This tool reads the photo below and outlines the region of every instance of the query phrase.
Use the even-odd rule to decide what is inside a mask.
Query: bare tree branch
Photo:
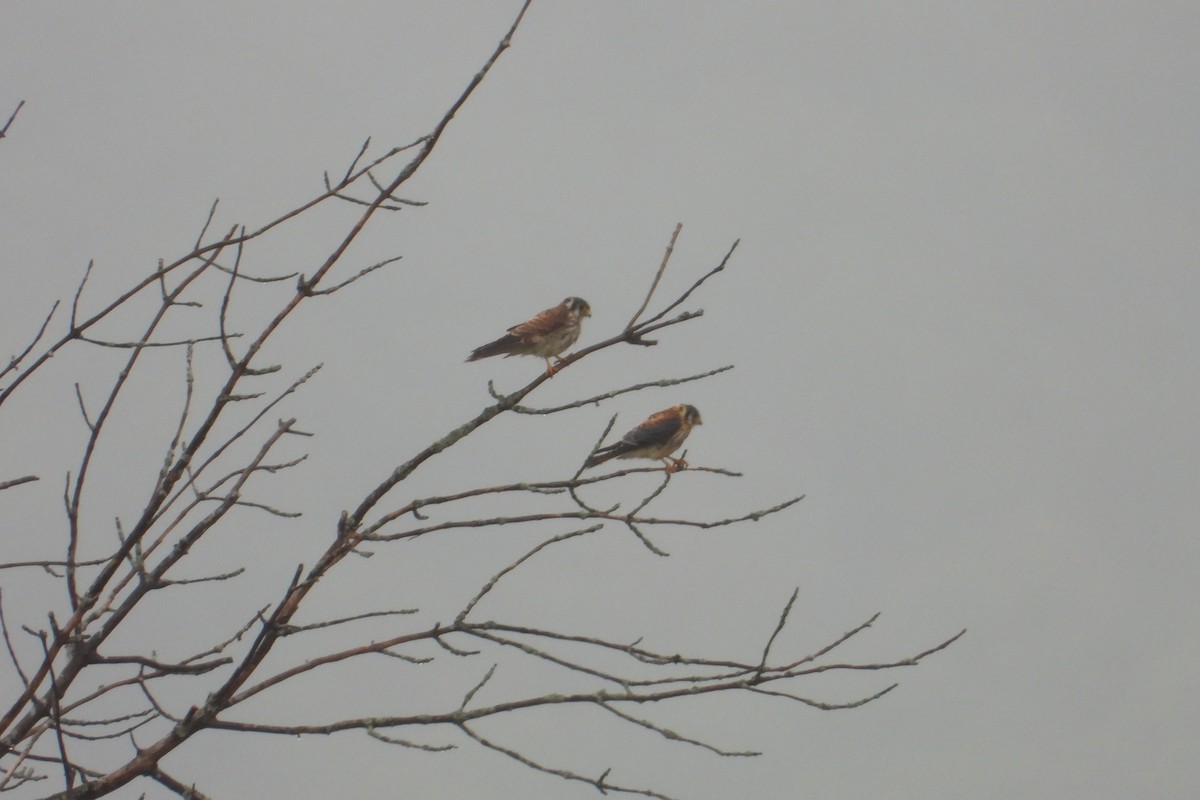
[[[665,800],[676,800],[671,797],[651,790],[625,787],[607,782],[607,776],[611,770],[606,770],[597,778],[588,778],[569,770],[546,766],[513,749],[502,746],[484,737],[462,722],[459,727],[465,734],[483,746],[506,756],[534,770],[557,776],[566,780],[585,783],[595,787],[602,795],[611,792],[639,795]]]
[[[762,755],[762,752],[750,751],[728,751],[720,749],[702,741],[684,736],[672,730],[626,713],[608,704],[601,704],[600,707],[621,719],[655,732],[669,740],[683,742],[710,751],[717,755],[725,757],[752,757]]]
[[[2,635],[9,658],[23,686],[29,686],[29,680],[13,647],[8,628],[3,606],[3,588],[0,586],[0,635]]]
[[[602,401],[626,394],[641,391],[648,388],[660,388],[674,386],[704,379],[733,369],[735,365],[727,365],[706,372],[682,378],[664,379],[642,383],[603,393],[584,399],[548,408],[531,408],[519,405],[514,406],[511,410],[517,413],[537,415],[555,413],[588,405],[598,404]],[[489,391],[493,391],[493,396],[499,399],[489,383]]]
[[[380,617],[402,615],[411,615],[417,613],[417,609],[401,609],[399,610],[374,611],[322,622],[299,625],[286,625],[282,630],[284,635],[288,635],[342,625],[347,623]]]
[[[203,674],[219,667],[232,663],[232,658],[220,658],[212,661],[187,664],[169,664],[141,656],[132,655],[128,656],[114,656],[110,657],[96,656],[92,657],[92,663],[99,664],[137,664],[156,671],[161,674],[194,675]]]
[[[403,256],[396,256],[391,258],[378,262],[363,269],[349,278],[333,286],[326,289],[312,291],[312,295],[327,295],[332,294],[340,290],[371,273],[383,267],[400,260]]]
[[[682,227],[682,223],[677,223],[671,237],[658,270],[655,275],[650,288],[638,309],[631,318],[626,327],[626,331],[634,328],[638,319],[645,310],[658,286],[672,254],[677,240]]]
[[[186,784],[172,777],[163,771],[157,766],[146,775],[185,800],[210,800],[209,796],[196,789],[194,784]]]
[[[373,738],[383,742],[408,748],[432,752],[443,752],[455,749],[458,747],[452,744],[438,745],[433,745],[413,742],[409,740],[404,740],[384,735],[372,728],[368,727],[365,732]]]
[[[8,119],[2,127],[0,127],[0,139],[5,138],[9,128],[24,105],[26,101],[20,100]]]
[[[16,370],[22,360],[29,355],[41,340],[61,301],[56,300],[33,338],[27,346],[18,354],[11,357],[9,363],[0,372],[0,379],[9,372]]]
[[[498,582],[545,548],[566,540],[591,533],[601,529],[603,525],[595,525],[561,534],[544,541],[494,575],[466,605],[456,618],[456,624],[461,624],[479,602],[496,586]]]
[[[717,266],[701,277],[678,298],[657,314],[644,322],[639,327],[651,325],[664,317],[687,300],[690,295],[709,279],[724,269],[739,244],[741,240],[736,240]]]
[[[27,475],[22,477],[4,481],[0,481],[0,491],[4,490],[27,483],[39,480],[40,478],[35,475]]]

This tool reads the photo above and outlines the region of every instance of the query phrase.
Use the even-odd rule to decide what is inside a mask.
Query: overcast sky
[[[844,700],[900,680],[899,689],[860,710],[827,713],[747,696],[664,710],[662,720],[728,749],[764,750],[762,758],[737,761],[634,735],[593,713],[531,715],[506,731],[552,758],[615,766],[613,777],[685,798],[1180,798],[1200,786],[1195,668],[1200,659],[1200,414],[1200,155],[1200,4],[1170,2],[703,3],[536,0],[509,49],[406,192],[429,205],[375,223],[354,264],[402,254],[400,265],[312,309],[279,352],[294,376],[318,361],[327,366],[289,410],[316,436],[303,475],[266,493],[307,515],[289,539],[245,546],[266,558],[285,540],[295,553],[267,583],[321,552],[338,515],[412,452],[485,406],[487,378],[509,391],[529,381],[541,362],[525,359],[463,364],[467,351],[568,294],[588,298],[594,311],[580,344],[616,333],[637,307],[676,222],[684,226],[663,291],[679,292],[741,240],[729,267],[694,300],[706,316],[663,337],[660,347],[605,352],[556,377],[534,404],[551,405],[617,386],[736,363],[736,370],[697,384],[634,395],[539,427],[527,418],[497,421],[412,489],[569,474],[613,412],[621,430],[675,401],[698,405],[706,420],[688,442],[691,462],[746,472],[736,484],[700,474],[679,476],[669,508],[700,516],[728,515],[804,493],[797,508],[745,529],[664,535],[665,560],[619,535],[557,556],[496,602],[495,613],[538,619],[545,608],[571,608],[578,627],[646,636],[662,647],[755,659],[781,605],[800,587],[788,648],[802,655],[880,610],[884,613],[845,656],[876,661],[913,654],[967,627],[966,638],[913,670],[810,685],[817,699]],[[221,198],[216,228],[260,224],[320,191],[322,171],[340,175],[368,135],[380,150],[426,134],[491,53],[519,2],[122,2],[58,4],[10,0],[0,7],[0,119],[27,101],[0,149],[1,356],[20,350],[55,298],[68,297],[92,258],[97,299],[189,249],[214,198]],[[171,766],[213,797],[590,797],[595,790],[531,773],[466,743],[451,755],[399,751],[354,734],[308,742],[202,737]],[[53,373],[43,392],[0,416],[0,478],[39,470],[50,541],[59,542],[61,477],[80,434],[69,373]],[[486,538],[461,536],[419,568],[386,554],[360,569],[397,569],[390,607],[450,604],[505,563]],[[323,259],[336,227],[303,230],[255,256],[263,274],[313,270]],[[160,461],[129,470],[114,452],[111,509],[98,499],[97,519],[128,514]],[[409,686],[380,686],[354,672],[349,703],[382,714],[403,708]],[[289,700],[321,720],[341,716],[309,695]],[[104,359],[80,368],[85,387],[103,388]],[[165,396],[180,395],[178,361],[164,363]],[[9,517],[0,541],[26,539],[29,522]],[[154,396],[128,414],[155,416]]]

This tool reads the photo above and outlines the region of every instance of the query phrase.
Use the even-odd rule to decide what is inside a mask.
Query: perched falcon
[[[556,357],[576,342],[580,335],[582,318],[592,315],[587,301],[577,297],[567,297],[558,305],[541,312],[525,322],[509,328],[507,334],[474,350],[466,360],[473,361],[492,356],[534,355],[546,359],[546,375],[553,376],[558,369],[550,361],[550,357]]]
[[[669,473],[685,469],[688,465],[681,459],[673,459],[668,456],[681,446],[695,425],[702,424],[700,413],[694,406],[681,404],[655,413],[627,433],[616,443],[598,449],[585,461],[585,468],[594,466],[614,458],[639,458],[660,459]]]

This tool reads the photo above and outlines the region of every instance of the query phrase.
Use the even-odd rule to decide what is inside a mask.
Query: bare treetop
[[[191,248],[122,289],[103,285],[102,268],[88,263],[72,299],[52,305],[40,326],[0,369],[0,414],[11,413],[15,394],[30,391],[56,355],[100,348],[123,359],[104,384],[75,383],[75,399],[86,435],[60,489],[57,475],[0,475],[0,490],[10,510],[46,489],[62,496],[62,529],[43,535],[44,558],[0,563],[0,572],[30,576],[45,594],[20,597],[22,609],[39,606],[41,615],[12,612],[12,594],[0,594],[0,628],[15,690],[0,703],[0,791],[21,797],[94,798],[149,781],[180,797],[203,798],[203,773],[184,775],[164,772],[164,760],[206,731],[257,741],[247,733],[300,736],[358,733],[403,749],[438,752],[471,742],[541,772],[607,792],[669,798],[668,794],[621,779],[619,765],[596,773],[535,758],[522,744],[484,731],[483,721],[517,717],[531,710],[599,709],[622,723],[724,758],[755,756],[707,742],[710,731],[676,731],[655,718],[655,704],[719,693],[765,696],[823,710],[855,708],[895,689],[888,682],[851,701],[831,702],[809,695],[804,679],[825,672],[878,672],[913,666],[957,640],[961,632],[903,656],[870,661],[836,660],[840,647],[875,624],[878,613],[815,649],[791,651],[781,643],[797,594],[781,603],[756,650],[736,656],[677,652],[643,643],[636,622],[620,640],[579,629],[542,627],[488,610],[499,588],[518,584],[547,552],[615,531],[657,558],[670,554],[659,535],[668,531],[726,531],[789,512],[803,499],[799,494],[760,508],[738,506],[736,490],[727,495],[731,510],[709,518],[662,512],[660,500],[687,482],[706,481],[723,487],[743,476],[719,464],[685,461],[684,440],[701,419],[697,407],[681,400],[607,446],[615,416],[570,474],[528,477],[418,497],[404,494],[405,482],[419,470],[438,478],[438,457],[505,412],[543,420],[653,388],[689,387],[733,368],[730,364],[623,386],[551,406],[535,405],[539,388],[602,350],[654,346],[677,326],[702,320],[698,298],[732,263],[737,241],[708,269],[670,264],[682,226],[676,226],[646,292],[627,299],[634,312],[624,327],[570,353],[588,304],[572,296],[491,350],[533,353],[547,360],[523,386],[505,392],[489,382],[490,399],[474,415],[440,434],[430,434],[342,510],[315,523],[266,500],[264,487],[287,480],[305,457],[292,450],[331,420],[283,418],[281,409],[322,367],[263,361],[267,344],[295,334],[295,309],[396,265],[399,255],[363,267],[346,254],[380,211],[412,213],[421,204],[400,195],[510,44],[530,4],[526,3],[487,61],[426,136],[375,155],[368,139],[344,171],[310,199],[268,222],[214,230],[215,202]],[[352,614],[329,608],[312,590],[355,580],[346,559],[465,529],[513,529],[535,532],[539,541],[514,558],[480,539],[477,556],[491,576],[462,588],[464,600],[453,616],[431,623],[420,616],[420,596],[393,603],[394,586],[362,587],[375,606]],[[381,686],[401,670],[441,671],[448,664],[470,663],[476,677],[431,704],[381,690],[378,712],[284,722],[269,718],[249,699],[287,693],[299,680],[338,683],[348,666],[379,656]],[[137,437],[115,410],[138,401],[175,404],[175,428],[154,462],[156,473],[139,501],[102,530],[88,513],[95,494],[123,477],[97,455]],[[237,619],[204,618],[221,626],[220,636],[206,640],[180,618],[187,654],[167,657],[138,637],[137,615],[171,608],[168,598],[216,584],[242,609]],[[265,605],[253,600],[254,565],[243,558],[235,543],[248,524],[234,510],[262,513],[289,525],[326,526],[317,549],[310,537],[275,555],[292,577]],[[338,242],[301,271],[285,274],[256,261],[260,245],[332,206],[356,210]],[[532,663],[584,689],[512,685],[499,701],[489,692]],[[234,324],[232,311],[251,285],[275,293],[251,325]],[[202,543],[241,565],[218,573],[191,568]],[[668,268],[693,275],[686,289],[664,301],[659,288]],[[466,503],[516,501],[522,511],[479,514]],[[181,372],[163,373],[146,356],[159,350],[175,355]],[[649,457],[651,464],[611,470],[608,457]],[[616,490],[626,499],[608,506],[595,499],[597,487]],[[566,326],[568,332],[544,347],[530,338]],[[215,388],[196,380],[200,369],[221,376]],[[0,130],[7,133],[23,101]]]

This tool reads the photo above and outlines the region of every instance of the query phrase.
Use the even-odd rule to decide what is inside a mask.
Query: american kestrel
[[[616,443],[598,449],[585,461],[585,468],[595,466],[614,458],[645,458],[662,460],[668,472],[674,472],[687,468],[687,463],[681,459],[675,459],[668,457],[681,446],[695,425],[703,424],[699,413],[695,406],[680,404],[653,414],[626,434]]]
[[[539,313],[527,321],[508,329],[507,334],[492,342],[475,349],[466,360],[473,361],[492,356],[535,355],[546,360],[546,375],[553,376],[558,369],[549,360],[572,346],[579,339],[582,318],[591,315],[590,305],[579,297],[567,297],[560,304]]]

